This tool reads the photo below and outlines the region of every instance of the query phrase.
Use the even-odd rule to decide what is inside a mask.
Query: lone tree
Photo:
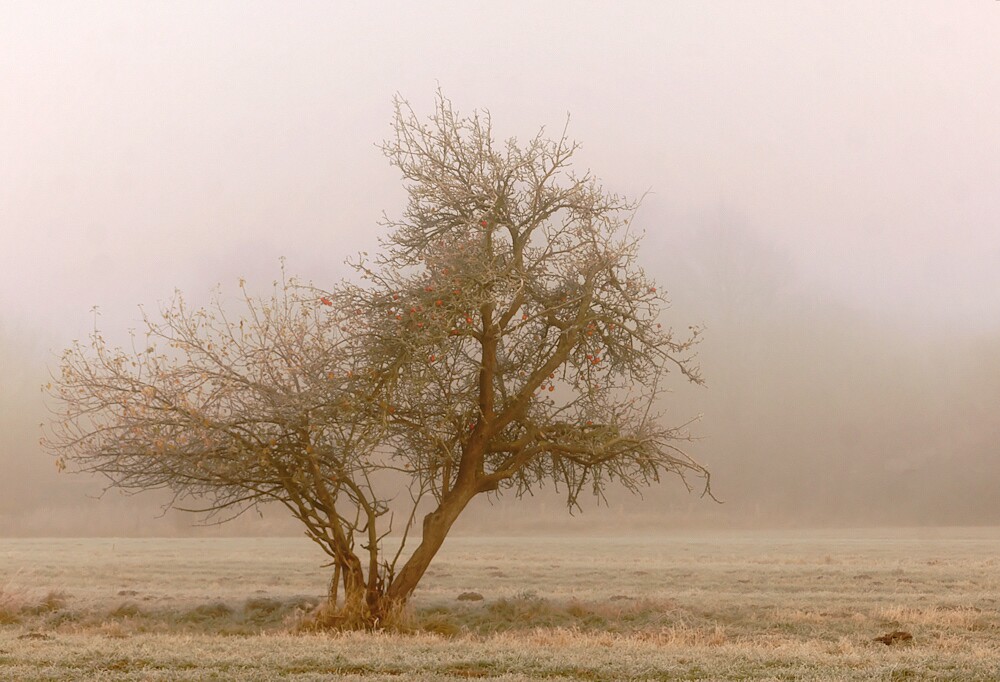
[[[677,335],[658,320],[664,295],[636,264],[638,237],[629,228],[637,203],[605,191],[589,173],[574,174],[570,163],[578,145],[563,136],[549,140],[543,131],[526,143],[494,141],[488,112],[462,118],[440,94],[433,115],[424,122],[405,101],[396,100],[393,135],[381,148],[401,174],[410,200],[399,219],[385,219],[381,254],[354,263],[360,277],[326,292],[283,279],[266,299],[244,294],[245,311],[236,319],[220,302],[192,311],[179,295],[156,315],[146,315],[145,339],[128,350],[110,346],[99,333],[67,350],[50,387],[56,414],[46,439],[60,466],[104,475],[114,487],[131,491],[164,488],[173,492],[173,506],[229,517],[271,500],[285,505],[332,560],[333,576],[321,623],[343,627],[371,627],[389,622],[411,596],[453,525],[472,499],[484,493],[524,495],[547,481],[563,491],[571,509],[586,490],[600,497],[614,483],[634,492],[668,474],[701,477],[708,493],[708,472],[678,446],[689,438],[685,426],[666,426],[657,406],[669,371],[701,384],[691,351],[699,329]],[[397,551],[384,542],[399,511]],[[407,552],[406,537],[419,526],[419,541]]]

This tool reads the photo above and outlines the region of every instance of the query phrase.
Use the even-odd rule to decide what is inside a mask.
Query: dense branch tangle
[[[339,292],[344,306],[373,311],[367,344],[385,377],[388,432],[396,463],[436,499],[437,508],[424,519],[422,543],[389,590],[396,598],[407,598],[458,514],[476,494],[510,489],[520,496],[547,480],[564,487],[570,506],[587,487],[599,496],[610,481],[634,490],[668,473],[703,475],[707,487],[708,472],[676,446],[688,437],[684,428],[668,428],[655,410],[667,370],[676,369],[693,382],[702,381],[691,357],[698,329],[679,338],[657,320],[664,298],[636,263],[638,240],[629,227],[636,204],[604,191],[591,175],[574,176],[570,163],[578,147],[563,135],[551,141],[542,132],[522,147],[514,140],[496,146],[487,113],[461,119],[445,98],[439,98],[434,115],[425,123],[402,101],[397,101],[393,138],[382,145],[387,157],[402,173],[410,199],[400,219],[383,221],[389,232],[381,257],[357,264],[368,282]]]
[[[190,310],[179,293],[156,317],[144,315],[146,331],[141,348],[115,349],[95,330],[88,344],[76,343],[63,354],[61,371],[49,388],[59,400],[58,419],[51,424],[48,443],[60,455],[57,464],[104,475],[113,486],[128,490],[169,489],[175,506],[190,504],[224,521],[262,502],[276,501],[287,507],[304,525],[307,533],[337,564],[348,595],[378,599],[386,571],[378,568],[378,519],[388,511],[387,500],[379,496],[371,478],[380,470],[379,443],[383,441],[383,427],[370,410],[371,376],[360,364],[361,354],[351,349],[354,314],[330,315],[309,290],[283,280],[269,299],[258,300],[244,293],[245,316],[233,322],[217,298],[209,308]],[[367,575],[355,550],[355,537],[361,534],[367,555]]]
[[[159,323],[147,320],[151,339],[170,343],[172,353],[109,351],[98,334],[90,356],[79,346],[67,352],[56,390],[65,409],[52,441],[81,468],[106,474],[114,485],[134,489],[168,487],[180,498],[191,495],[211,499],[210,510],[221,512],[272,499],[286,505],[330,556],[347,600],[341,607],[334,589],[330,609],[334,623],[349,611],[369,625],[382,621],[408,600],[458,516],[477,494],[528,493],[548,480],[564,491],[571,508],[585,489],[601,497],[611,482],[634,491],[668,473],[702,477],[708,491],[708,472],[677,446],[689,437],[684,427],[667,427],[657,409],[670,369],[700,384],[692,353],[698,329],[677,335],[658,320],[664,297],[636,263],[638,239],[629,226],[637,204],[604,191],[591,175],[575,175],[570,164],[578,146],[564,135],[551,141],[541,132],[526,144],[494,142],[489,114],[461,118],[441,95],[427,123],[399,99],[391,138],[381,148],[401,174],[410,199],[400,218],[384,220],[383,252],[355,263],[362,280],[324,291],[283,283],[268,302],[246,300],[248,315],[231,323],[221,306],[191,313],[178,298]],[[410,502],[404,536],[410,530],[422,499],[432,502],[413,553],[383,557],[391,499],[397,500],[401,480]]]

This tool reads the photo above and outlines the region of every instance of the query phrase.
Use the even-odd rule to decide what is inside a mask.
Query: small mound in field
[[[198,606],[184,613],[180,618],[182,621],[193,622],[201,622],[214,619],[229,618],[233,613],[233,609],[225,603],[217,602],[216,603],[204,604]]]
[[[281,610],[283,605],[281,601],[277,599],[263,597],[261,598],[252,598],[247,600],[244,605],[244,612],[249,617],[267,617]]]
[[[462,592],[457,598],[458,601],[484,601],[484,596],[477,592]]]
[[[629,601],[634,600],[634,597],[622,594],[617,594],[610,597],[610,601],[614,602],[615,601]]]
[[[912,641],[913,637],[911,633],[901,630],[897,630],[873,639],[873,641],[880,642],[888,646],[900,643]]]
[[[17,640],[30,640],[45,641],[52,640],[53,637],[44,633],[33,631],[18,636]]]

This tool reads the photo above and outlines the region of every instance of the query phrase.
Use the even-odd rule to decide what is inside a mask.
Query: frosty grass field
[[[409,633],[316,634],[297,630],[304,613],[321,598],[328,578],[320,553],[305,538],[219,539],[0,539],[0,680],[462,680],[472,678],[520,680],[1000,680],[1000,528],[967,529],[692,533],[640,538],[450,537],[414,600]],[[912,642],[887,646],[871,640],[894,629],[911,632]],[[473,591],[483,594],[483,601],[457,601],[458,594]]]

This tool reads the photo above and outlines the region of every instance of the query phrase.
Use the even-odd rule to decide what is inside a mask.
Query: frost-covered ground
[[[469,678],[622,680],[626,679],[923,680],[1000,680],[1000,528],[966,529],[693,533],[640,538],[450,538],[413,603],[411,634],[294,634],[295,625],[323,593],[328,579],[322,555],[305,538],[225,539],[58,539],[0,540],[0,680],[268,680],[273,679],[456,680]],[[912,643],[886,646],[871,639],[897,629],[913,633]],[[456,601],[458,593],[481,592],[482,602]]]

